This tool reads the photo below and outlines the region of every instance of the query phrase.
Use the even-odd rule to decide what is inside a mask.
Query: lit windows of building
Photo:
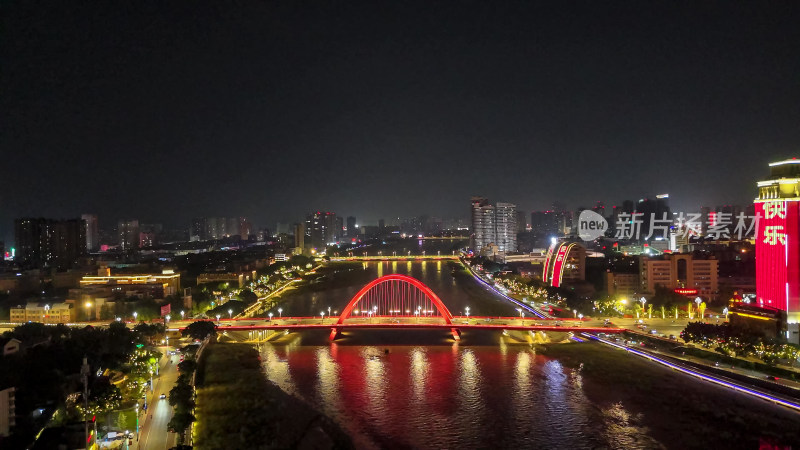
[[[644,255],[640,256],[640,287],[643,293],[654,294],[656,286],[672,289],[691,289],[696,290],[698,295],[707,300],[713,300],[717,298],[718,292],[718,261],[712,258],[706,259],[695,258],[690,254],[680,254],[676,253],[650,257]]]
[[[179,293],[180,289],[180,274],[170,273],[163,273],[161,274],[148,274],[114,275],[84,276],[80,281],[81,288],[101,286],[110,287],[116,287],[123,291],[134,289],[145,289],[149,291],[154,298],[161,298]]]
[[[493,205],[489,204],[488,199],[480,197],[473,197],[471,201],[472,211],[473,248],[476,253],[480,253],[493,244],[501,254],[517,252],[517,220],[516,205],[502,202]]]
[[[17,323],[36,322],[48,324],[70,323],[75,320],[74,310],[70,304],[66,303],[43,304],[35,303],[29,303],[24,306],[18,306],[10,308],[10,323]]]

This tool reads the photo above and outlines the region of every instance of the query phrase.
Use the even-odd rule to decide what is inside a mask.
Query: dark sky
[[[248,215],[260,226],[298,220],[307,211],[324,209],[358,217],[360,222],[407,215],[467,216],[469,197],[478,193],[495,201],[512,201],[526,210],[544,208],[556,199],[574,207],[670,192],[673,208],[695,211],[700,205],[750,202],[771,161],[800,154],[800,2],[457,2],[307,1],[257,2],[48,2],[0,1],[0,150],[2,177],[0,196],[0,237],[12,238],[12,218],[23,216],[74,217],[86,212],[97,212],[104,227],[123,217],[187,227],[192,216]]]

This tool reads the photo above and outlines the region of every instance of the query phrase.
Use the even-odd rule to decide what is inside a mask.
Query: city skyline
[[[800,7],[800,2],[434,2],[428,0],[321,2],[266,0],[255,2],[59,2],[11,0],[0,3],[0,168],[0,448],[40,449],[427,448],[800,448]]]

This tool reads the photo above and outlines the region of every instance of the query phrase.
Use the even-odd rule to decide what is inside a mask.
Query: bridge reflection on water
[[[498,330],[468,330],[461,342],[454,342],[445,330],[349,330],[343,340],[328,342],[326,330],[289,334],[272,343],[260,346],[264,368],[269,379],[286,391],[298,395],[344,426],[354,438],[359,448],[587,448],[608,446],[610,432],[614,435],[613,442],[630,444],[649,442],[651,448],[659,447],[640,429],[620,427],[584,395],[581,371],[565,367],[557,360],[538,354],[530,345],[514,345],[514,336],[504,336]]]

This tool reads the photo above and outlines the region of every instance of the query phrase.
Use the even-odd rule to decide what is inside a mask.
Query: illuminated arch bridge
[[[417,279],[405,275],[391,274],[376,279],[364,286],[347,304],[331,332],[331,340],[335,339],[348,319],[364,319],[402,317],[414,317],[418,319],[431,320],[435,318],[447,325],[453,324],[453,316],[437,295],[427,286]],[[453,336],[457,341],[461,336],[456,328],[451,328]]]

